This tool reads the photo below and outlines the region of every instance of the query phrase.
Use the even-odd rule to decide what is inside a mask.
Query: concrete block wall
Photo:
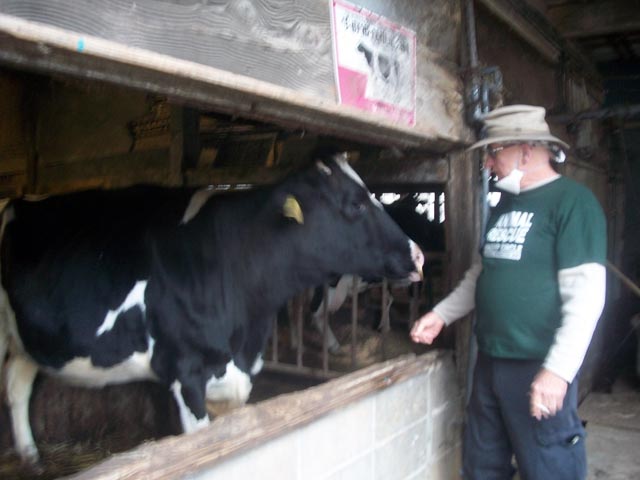
[[[190,474],[188,478],[196,480],[215,480],[252,478],[286,480],[358,480],[363,479],[396,480],[425,479],[442,480],[459,478],[462,417],[462,399],[451,354],[437,355],[431,366],[417,375],[383,389],[374,391],[369,395],[256,447],[233,456],[197,473]]]

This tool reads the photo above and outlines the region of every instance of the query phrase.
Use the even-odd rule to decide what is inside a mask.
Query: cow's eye
[[[361,201],[355,201],[348,204],[346,211],[347,216],[350,218],[354,218],[361,215],[365,213],[367,206],[365,202]]]

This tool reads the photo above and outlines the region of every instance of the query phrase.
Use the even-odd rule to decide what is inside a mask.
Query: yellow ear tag
[[[291,218],[295,220],[300,224],[304,223],[303,213],[299,204],[295,197],[291,195],[288,195],[284,203],[283,208],[283,212],[285,217]]]

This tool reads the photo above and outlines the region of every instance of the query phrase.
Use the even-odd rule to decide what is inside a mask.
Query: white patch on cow
[[[0,283],[0,374],[2,370],[2,363],[9,348],[12,346],[19,352],[23,352],[21,341],[17,333],[15,314],[10,304],[7,292]],[[7,201],[2,201],[0,209],[2,217],[0,223],[0,246],[2,242],[7,224],[13,220],[16,215],[12,206],[7,208],[8,202],[8,198]]]
[[[135,307],[139,307],[144,315],[146,310],[146,306],[144,302],[144,297],[147,281],[137,281],[136,283],[121,305],[115,310],[109,310],[101,326],[96,330],[96,336],[99,336],[106,332],[110,331],[114,326],[118,316],[122,313]]]
[[[50,194],[27,194],[22,197],[23,200],[30,202],[39,202],[47,199],[50,198]]]
[[[193,432],[202,428],[209,424],[209,419],[207,414],[201,419],[198,420],[186,404],[182,395],[182,384],[176,379],[171,385],[171,389],[178,405],[179,409],[182,426],[185,433]]]
[[[24,354],[25,350],[23,346],[22,341],[18,333],[17,324],[14,311],[10,304],[7,292],[4,288],[0,287],[0,333],[5,351],[9,351],[13,354]],[[4,354],[3,354],[0,358],[4,358]],[[1,361],[0,363],[0,371],[1,369]]]
[[[200,210],[208,200],[215,192],[215,191],[212,187],[208,187],[197,191],[193,194],[185,211],[181,220],[181,224],[186,224],[197,215]]]
[[[364,188],[369,192],[366,186],[361,178],[350,165],[346,159],[346,155],[338,155],[334,157],[334,158],[341,169],[346,175]],[[373,204],[378,208],[383,209],[383,204],[369,194],[370,198]]]
[[[11,200],[8,198],[3,198],[0,202],[0,213],[4,213],[5,210],[9,204]],[[13,210],[12,208],[7,210],[7,212],[11,215],[6,219],[6,223],[7,223],[13,219]]]
[[[414,241],[410,239],[409,242],[409,246],[412,260],[415,266],[416,270],[410,274],[408,278],[411,282],[415,282],[423,280],[423,268],[425,260],[424,254],[418,245]]]
[[[8,223],[9,223],[15,219],[15,211],[13,207],[9,205],[9,198],[0,202],[0,212],[2,215],[2,219],[0,227],[0,244],[4,236],[5,229]]]
[[[384,210],[384,206],[383,205],[378,199],[373,196],[370,195],[371,200],[374,205],[382,210]]]
[[[242,372],[234,363],[232,359],[226,366],[226,371],[223,377],[217,378],[213,375],[206,383],[206,399],[214,402],[227,401],[234,406],[240,406],[246,403],[249,397],[252,388],[252,384],[249,374]]]
[[[131,381],[148,379],[151,380],[158,380],[151,368],[151,360],[153,353],[155,342],[153,338],[149,337],[148,342],[148,349],[144,352],[135,352],[121,362],[110,367],[101,367],[93,365],[89,357],[78,357],[68,362],[59,370],[52,370],[52,373],[62,377],[69,382],[78,385],[99,388],[109,384],[125,383]]]
[[[12,337],[10,328],[11,320],[13,313],[8,301],[8,297],[4,289],[0,287],[0,358],[4,359]],[[0,363],[0,372],[2,368]]]
[[[263,362],[262,354],[259,354],[250,370],[251,375],[257,375],[262,369],[264,365],[264,360]]]
[[[343,275],[339,280],[335,287],[329,287],[327,291],[327,312],[330,316],[337,311],[344,303],[347,297],[353,293],[354,275]],[[312,314],[312,323],[318,332],[322,335],[324,334],[324,297],[318,307]],[[327,325],[327,342],[329,351],[334,354],[338,352],[341,346],[330,326],[331,325]],[[364,292],[370,285],[358,277],[358,293]]]
[[[360,176],[353,169],[348,163],[345,155],[335,155],[334,159],[343,172],[357,183],[362,186],[366,188],[364,183]]]
[[[332,175],[332,171],[325,163],[321,161],[317,161],[316,164],[317,167],[320,171],[321,172],[327,176],[328,176]]]

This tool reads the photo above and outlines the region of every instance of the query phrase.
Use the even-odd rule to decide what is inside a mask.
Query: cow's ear
[[[332,172],[331,168],[326,165],[325,163],[320,160],[316,160],[316,165],[319,171],[327,176],[331,176]]]
[[[348,152],[344,151],[342,152],[336,153],[333,157],[334,161],[340,165],[348,165],[349,158],[350,156]]]
[[[285,217],[294,219],[297,223],[302,224],[304,223],[304,218],[302,210],[299,203],[296,198],[292,195],[287,195],[284,202],[283,207],[283,213]]]

